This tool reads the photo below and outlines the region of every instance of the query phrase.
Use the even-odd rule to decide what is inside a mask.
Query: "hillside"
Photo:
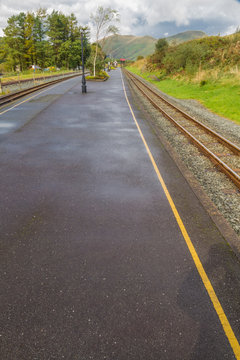
[[[208,36],[202,31],[184,31],[186,32],[179,33],[175,35],[171,36],[170,36],[166,38],[167,40],[170,44],[174,42],[174,43],[178,44],[186,41],[198,39]]]
[[[112,57],[119,58],[123,57],[129,60],[135,60],[139,55],[146,56],[153,53],[154,51],[156,39],[149,36],[138,37],[131,35],[114,35],[105,39],[105,42],[103,46],[104,53],[111,55]]]
[[[112,56],[112,57],[119,58],[123,57],[129,60],[136,60],[137,57],[141,55],[145,57],[145,56],[150,55],[154,52],[157,39],[149,36],[144,36],[122,35],[114,35],[105,39],[104,44],[102,42],[103,49],[105,53]],[[179,43],[190,40],[204,37],[206,34],[201,31],[186,31],[166,38],[169,43],[176,42],[174,43]]]

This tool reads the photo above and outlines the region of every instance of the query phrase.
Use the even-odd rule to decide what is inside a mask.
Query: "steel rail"
[[[226,139],[219,134],[191,116],[168,101],[159,94],[157,93],[151,88],[142,81],[136,77],[131,73],[127,70],[125,69],[126,72],[145,87],[152,93],[159,98],[164,102],[175,110],[182,114],[185,118],[195,123],[195,124],[203,129],[215,137],[217,137],[217,139],[231,150],[238,155],[240,154],[240,147],[239,147],[230,141]]]
[[[0,107],[1,107],[11,102],[27,95],[34,92],[46,87],[50,86],[63,81],[82,75],[82,73],[78,73],[78,74],[73,75],[59,79],[53,80],[54,81],[49,81],[43,84],[37,85],[33,87],[15,92],[11,94],[1,96],[0,99]]]
[[[20,84],[28,82],[32,82],[41,80],[45,80],[53,78],[58,78],[58,77],[66,75],[66,76],[69,75],[75,74],[74,72],[71,72],[63,74],[49,75],[39,77],[22,79],[21,80],[17,80],[5,81],[7,82],[2,81],[2,86],[5,87],[10,86],[16,84]]]
[[[203,144],[194,136],[186,129],[180,124],[170,115],[165,111],[137,84],[137,80],[139,82],[152,93],[165,102],[170,106],[179,111],[182,115],[186,115],[188,119],[199,124],[199,122],[164,99],[160,95],[156,93],[151,89],[144,83],[138,79],[131,73],[125,69],[125,71],[128,76],[133,82],[135,85],[157,110],[158,110],[166,117],[186,135],[190,138],[193,143],[197,145],[200,150],[206,154],[210,160],[222,170],[227,176],[231,178],[235,185],[240,189],[240,176],[217,156]],[[240,155],[240,148],[234,144],[225,139],[220,135],[210,129],[204,125],[200,123],[202,128],[215,137],[219,142],[223,143],[235,153],[235,154]]]

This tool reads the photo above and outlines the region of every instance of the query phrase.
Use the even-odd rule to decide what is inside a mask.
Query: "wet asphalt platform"
[[[111,79],[102,83],[88,82],[88,94],[81,94],[81,78],[67,81],[42,92],[30,100],[0,115],[0,195],[1,247],[0,360],[96,360],[235,359],[234,354],[195,266],[146,151],[126,102],[122,86],[120,70],[111,71]],[[136,106],[127,87],[127,92],[142,130],[158,166],[237,338],[240,339],[240,266],[235,256]]]

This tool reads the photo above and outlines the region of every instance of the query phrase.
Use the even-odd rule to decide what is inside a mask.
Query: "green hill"
[[[103,49],[105,53],[115,58],[125,58],[129,60],[135,60],[139,55],[146,56],[154,52],[155,45],[156,39],[152,38],[153,37],[147,36],[139,37],[131,35],[114,35],[105,39],[105,41],[103,45]]]
[[[115,58],[125,58],[129,60],[136,60],[137,57],[141,55],[145,57],[145,56],[150,55],[154,52],[157,39],[149,36],[144,36],[122,35],[113,35],[106,38],[101,44],[105,53]],[[176,42],[174,43],[179,43],[190,40],[200,38],[206,36],[205,32],[199,31],[186,31],[166,38],[169,43]]]
[[[179,33],[175,35],[167,37],[167,40],[170,44],[174,42],[175,43],[179,44],[179,43],[191,40],[199,39],[200,38],[208,36],[202,31],[184,31],[186,32]]]

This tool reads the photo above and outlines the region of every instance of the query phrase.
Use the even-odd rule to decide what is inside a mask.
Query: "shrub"
[[[100,57],[98,57],[96,61],[96,75],[97,75],[101,72],[104,67],[104,60]],[[87,63],[86,64],[87,69],[89,69],[91,74],[93,74],[93,55],[91,55],[88,59]]]
[[[100,71],[99,76],[106,77],[110,78],[109,77],[109,74],[105,71],[101,70],[103,71]]]
[[[162,38],[158,39],[158,40],[155,45],[155,53],[161,52],[165,52],[165,51],[168,47],[169,45],[166,39],[165,38]]]
[[[208,45],[199,43],[195,40],[180,44],[174,47],[169,48],[162,62],[168,73],[173,72],[177,72],[181,69],[185,70],[187,73],[192,74],[196,72],[200,64],[205,63],[209,59],[211,55],[211,51]]]
[[[90,76],[86,76],[87,81],[88,80],[97,79],[102,79],[100,80],[107,78],[109,78],[109,76],[107,72],[102,70],[95,76],[95,77],[91,75]]]
[[[201,80],[200,85],[201,87],[207,84],[207,80]]]

